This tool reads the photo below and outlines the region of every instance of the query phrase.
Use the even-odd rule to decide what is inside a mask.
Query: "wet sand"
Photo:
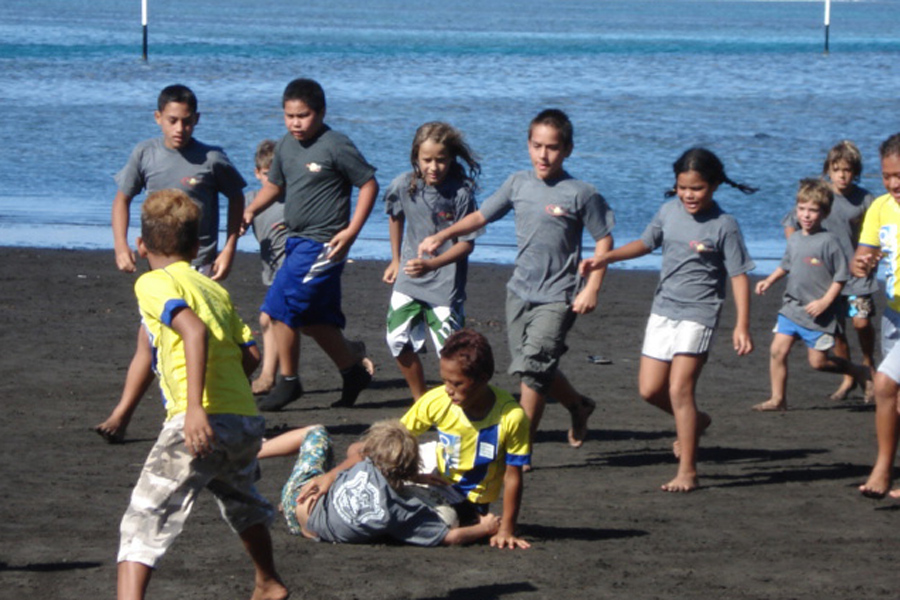
[[[844,403],[827,400],[839,378],[810,370],[801,346],[791,355],[790,411],[777,414],[752,414],[750,406],[768,397],[768,345],[782,287],[753,302],[754,354],[738,359],[731,349],[732,305],[727,305],[711,358],[699,383],[698,402],[715,420],[700,446],[701,489],[682,496],[658,491],[675,474],[673,419],[639,400],[636,383],[640,345],[656,279],[656,273],[615,271],[609,274],[597,313],[577,319],[562,368],[580,390],[598,400],[589,439],[579,451],[566,445],[567,413],[556,405],[548,406],[534,451],[535,470],[527,476],[519,532],[534,545],[529,551],[499,551],[486,546],[427,549],[386,545],[336,546],[291,537],[280,520],[273,527],[276,561],[295,599],[422,599],[707,598],[752,599],[893,598],[897,595],[898,502],[863,499],[855,489],[866,477],[875,453],[874,412],[856,392]],[[0,248],[0,328],[3,350],[0,396],[3,400],[0,580],[0,597],[80,599],[114,596],[119,522],[143,462],[159,430],[163,414],[155,385],[139,408],[124,445],[109,446],[89,429],[106,416],[118,397],[133,348],[138,321],[131,276],[116,272],[111,252]],[[378,367],[377,379],[352,410],[328,408],[339,395],[340,377],[315,345],[304,339],[300,369],[307,395],[281,413],[267,416],[270,428],[322,423],[330,427],[341,451],[375,419],[401,416],[410,403],[405,385],[381,338],[390,288],[379,281],[385,264],[356,261],[345,268],[344,289],[348,336],[365,340]],[[237,539],[220,518],[211,494],[202,494],[184,532],[161,563],[148,592],[154,598],[249,598],[253,573]],[[468,321],[492,340],[500,370],[493,382],[516,392],[518,383],[503,371],[508,362],[503,311],[507,267],[476,265],[470,270]],[[256,256],[241,253],[226,284],[241,315],[256,328],[257,310],[264,292]],[[275,502],[293,461],[278,458],[264,463],[260,491]],[[429,353],[425,362],[429,378],[437,384],[437,360]],[[587,355],[606,355],[612,365],[590,365]]]

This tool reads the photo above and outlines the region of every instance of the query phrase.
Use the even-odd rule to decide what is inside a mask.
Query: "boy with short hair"
[[[341,371],[343,382],[341,399],[332,406],[352,406],[361,391],[369,385],[372,377],[363,364],[363,355],[343,335],[345,319],[341,309],[340,278],[347,254],[370,214],[378,193],[375,170],[346,136],[333,130],[324,123],[326,108],[324,91],[316,81],[297,78],[288,84],[283,95],[284,119],[288,132],[277,144],[268,180],[244,213],[242,231],[246,231],[255,216],[283,193],[285,198],[285,222],[289,230],[285,259],[270,288],[261,310],[271,317],[278,350],[278,360],[282,378],[259,404],[261,411],[276,411],[299,398],[303,392],[297,373],[299,353],[298,330],[314,339]],[[351,191],[354,186],[359,188],[356,210],[350,219]]]
[[[532,440],[540,422],[547,396],[553,397],[571,413],[571,422],[567,440],[572,447],[580,448],[587,434],[587,422],[596,404],[575,389],[557,366],[566,349],[565,338],[577,315],[593,312],[606,268],[591,273],[580,291],[577,269],[581,256],[582,233],[586,227],[596,242],[595,256],[612,248],[613,211],[593,186],[575,179],[564,170],[564,162],[573,150],[573,127],[567,115],[560,110],[548,109],[537,115],[529,124],[528,147],[533,170],[515,173],[474,213],[423,241],[419,248],[420,254],[432,254],[448,239],[473,232],[513,210],[516,216],[516,234],[519,248],[514,273],[507,285],[507,319],[509,343],[512,361],[508,371],[521,375],[521,404],[531,421]]]
[[[256,457],[266,425],[254,404],[247,377],[260,361],[249,329],[236,314],[226,290],[217,283],[193,270],[188,262],[197,254],[200,208],[181,190],[163,190],[149,195],[142,208],[142,237],[137,239],[138,252],[149,261],[151,270],[139,278],[134,286],[143,323],[153,347],[162,394],[166,401],[167,420],[145,463],[122,521],[118,566],[118,599],[143,598],[155,565],[182,530],[197,494],[205,487],[214,494],[229,525],[238,533],[255,567],[255,598],[285,599],[289,594],[275,570],[268,527],[275,511],[253,486],[259,470]]]
[[[132,200],[144,189],[149,193],[165,189],[181,189],[202,208],[199,230],[200,250],[192,263],[194,267],[214,280],[224,280],[230,271],[239,232],[245,181],[221,148],[205,144],[192,137],[200,116],[195,95],[186,85],[174,84],[160,91],[154,116],[163,136],[139,143],[132,152],[127,163],[115,177],[118,188],[112,207],[112,225],[117,267],[124,272],[135,272],[135,256],[128,244],[129,211]],[[153,380],[148,340],[140,327],[135,354],[129,367],[120,401],[107,419],[94,429],[110,443],[121,442],[134,411]],[[219,193],[227,197],[228,203],[227,239],[222,252],[217,254],[219,221]]]
[[[780,309],[770,352],[771,398],[752,407],[757,411],[783,411],[787,409],[786,385],[788,372],[787,363],[789,352],[796,338],[802,339],[807,346],[809,363],[816,370],[850,375],[865,385],[868,370],[837,356],[830,356],[828,352],[835,344],[835,335],[839,327],[836,301],[850,276],[846,255],[837,235],[822,229],[822,224],[828,215],[833,201],[833,192],[828,184],[818,179],[805,179],[800,182],[796,200],[796,218],[800,229],[789,237],[786,251],[779,267],[765,279],[756,284],[756,293],[761,295],[777,281],[787,276],[788,280],[782,307]]]
[[[294,468],[283,488],[281,508],[291,534],[336,543],[364,543],[381,541],[386,538],[421,546],[465,544],[496,533],[500,519],[487,513],[474,525],[460,527],[455,512],[448,504],[435,502],[426,487],[406,484],[419,478],[419,448],[413,435],[398,420],[383,420],[373,424],[360,439],[348,448],[346,459],[333,469],[333,442],[323,426],[317,425],[291,431],[264,442],[259,458],[299,454]]]
[[[401,420],[414,435],[419,436],[434,427],[439,434],[435,451],[438,477],[464,495],[465,501],[456,507],[461,523],[471,522],[488,513],[489,504],[497,499],[503,489],[503,507],[499,529],[490,539],[491,546],[502,548],[529,548],[531,544],[516,535],[515,531],[523,493],[522,469],[530,463],[531,447],[529,421],[524,410],[507,391],[489,385],[495,368],[491,346],[483,335],[470,329],[462,329],[449,336],[440,352],[440,373],[445,384],[426,393],[418,399]]]

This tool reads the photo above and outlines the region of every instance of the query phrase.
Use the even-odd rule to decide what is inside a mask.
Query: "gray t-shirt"
[[[441,543],[449,531],[448,527],[434,511],[417,498],[401,496],[392,488],[370,459],[366,458],[349,469],[340,473],[326,495],[316,503],[305,526],[323,541],[338,543],[363,543],[376,541],[385,537],[420,546],[435,546]]]
[[[199,234],[200,244],[198,255],[192,264],[198,267],[212,263],[216,259],[219,225],[219,194],[240,198],[246,183],[221,148],[207,145],[195,139],[184,149],[174,150],[166,147],[163,138],[155,138],[138,144],[133,151],[127,163],[114,177],[120,192],[129,197],[136,197],[143,189],[150,193],[165,189],[175,188],[185,191],[202,209]]]
[[[803,309],[807,304],[824,296],[833,282],[847,282],[850,276],[848,264],[840,242],[835,234],[822,230],[806,236],[800,231],[794,232],[788,239],[786,251],[779,267],[788,272],[787,284],[780,313],[797,324],[812,330],[833,334],[837,326],[837,316],[834,305],[814,319]]]
[[[268,176],[270,182],[283,188],[285,192],[284,214],[290,237],[304,237],[323,243],[330,241],[333,236],[349,224],[352,187],[360,187],[374,176],[376,169],[369,164],[348,137],[323,125],[323,130],[313,141],[301,142],[287,134],[278,142]]]
[[[393,289],[420,301],[439,306],[450,306],[459,301],[464,301],[467,275],[468,256],[415,279],[406,275],[402,268],[408,260],[418,258],[418,244],[427,237],[445,229],[467,215],[477,210],[472,185],[467,181],[449,175],[440,186],[428,186],[419,180],[415,193],[411,195],[408,190],[413,173],[408,172],[394,179],[384,193],[385,211],[389,216],[405,218],[405,230],[401,247],[400,268]],[[438,255],[448,249],[458,240],[449,240],[438,249]],[[473,241],[480,232],[457,238],[463,241]]]
[[[275,274],[280,267],[284,259],[287,234],[287,229],[284,223],[284,200],[282,196],[253,218],[252,224],[255,236],[260,246],[260,256],[262,264],[262,281],[267,287],[272,284]],[[245,196],[245,206],[249,206],[255,198],[257,191],[250,191]]]
[[[687,213],[679,198],[664,203],[640,237],[641,241],[652,250],[662,246],[662,264],[659,281],[651,312],[671,319],[692,321],[715,328],[725,296],[726,279],[748,272],[755,266],[748,253],[739,226],[734,218],[723,211],[714,200],[709,209],[697,215]]]
[[[550,181],[541,180],[529,169],[512,174],[498,190],[482,204],[480,211],[489,223],[501,218],[511,210],[515,211],[515,226],[518,250],[514,272],[506,287],[526,302],[539,303],[563,302],[571,303],[576,293],[577,269],[581,256],[583,231],[585,227],[594,239],[598,240],[610,234],[615,223],[613,212],[594,187],[565,173],[558,179]]]
[[[874,196],[866,189],[856,186],[847,197],[834,192],[834,200],[829,214],[822,224],[822,228],[835,234],[849,262],[853,257],[858,241],[864,215],[874,200]],[[862,278],[851,277],[841,292],[845,296],[858,295],[870,295],[878,292],[878,287],[875,270],[866,277]],[[799,224],[796,217],[796,210],[792,210],[782,219],[781,226],[799,229]]]

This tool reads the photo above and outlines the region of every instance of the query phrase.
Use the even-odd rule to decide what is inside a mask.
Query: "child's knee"
[[[877,404],[887,404],[895,406],[897,402],[897,395],[900,390],[900,386],[889,376],[881,372],[877,372],[874,379],[875,396]]]
[[[810,349],[808,353],[808,361],[811,367],[816,370],[823,370],[829,365],[829,361],[826,353]]]

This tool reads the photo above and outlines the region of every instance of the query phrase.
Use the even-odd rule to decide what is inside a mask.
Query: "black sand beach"
[[[658,491],[675,472],[672,419],[637,398],[636,379],[640,345],[657,274],[617,271],[609,274],[597,313],[577,320],[562,367],[576,386],[598,401],[589,439],[579,451],[566,445],[567,412],[549,405],[535,446],[535,469],[526,479],[520,531],[534,546],[528,551],[499,551],[486,546],[428,549],[394,546],[336,546],[290,537],[282,521],[275,522],[273,536],[279,569],[296,599],[436,599],[701,598],[757,599],[896,598],[899,502],[865,500],[855,489],[865,478],[875,454],[873,407],[863,405],[860,392],[840,404],[826,399],[838,377],[812,372],[800,346],[791,355],[790,411],[779,414],[752,414],[749,406],[768,397],[768,345],[782,287],[753,303],[754,354],[738,359],[731,349],[732,306],[727,306],[712,356],[700,381],[698,402],[715,420],[701,443],[700,490],[683,496]],[[122,446],[109,446],[89,429],[106,416],[118,397],[133,347],[138,320],[130,276],[116,272],[111,252],[0,248],[0,307],[2,427],[0,598],[106,598],[114,596],[119,519],[164,415],[156,388],[146,396]],[[339,393],[340,378],[316,346],[304,340],[301,371],[307,396],[281,413],[268,416],[269,427],[294,427],[318,422],[329,426],[342,450],[375,419],[400,416],[409,404],[404,384],[381,338],[389,288],[380,282],[383,263],[354,262],[345,268],[344,289],[349,336],[365,340],[378,367],[377,380],[353,409],[328,409]],[[212,496],[205,494],[149,586],[151,598],[248,598],[252,587],[252,571],[237,539],[220,518]],[[501,370],[508,362],[503,313],[504,286],[510,268],[474,265],[469,274],[468,323],[491,338]],[[263,291],[256,255],[240,254],[226,285],[244,319],[255,325]],[[278,458],[264,464],[260,490],[274,502],[293,461]],[[493,382],[515,392],[516,380],[500,371]],[[585,358],[594,353],[611,358],[612,365],[591,365]],[[436,384],[437,367],[431,354],[425,364]]]

